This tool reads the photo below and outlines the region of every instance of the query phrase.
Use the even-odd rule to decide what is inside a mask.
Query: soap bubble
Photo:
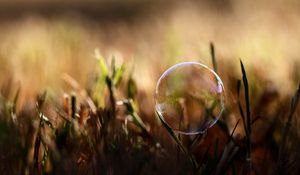
[[[215,124],[221,115],[224,109],[224,86],[219,76],[212,70],[205,65],[197,62],[183,62],[173,66],[163,73],[157,82],[155,94],[155,108],[161,120],[177,133],[189,135],[203,133],[209,128]]]

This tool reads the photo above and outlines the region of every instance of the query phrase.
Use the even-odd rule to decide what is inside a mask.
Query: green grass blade
[[[115,87],[117,87],[121,81],[125,70],[125,65],[123,64],[118,68],[117,68],[115,73],[113,77],[113,83]]]
[[[95,56],[98,61],[99,66],[101,73],[102,76],[104,77],[108,76],[108,70],[107,65],[104,58],[100,55],[100,53],[98,49],[96,49],[95,52]]]
[[[130,77],[127,83],[127,94],[128,98],[133,99],[135,99],[135,97],[137,93],[137,87],[135,81],[131,78],[133,77]]]

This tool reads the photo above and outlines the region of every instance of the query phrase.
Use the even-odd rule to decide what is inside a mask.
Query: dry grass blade
[[[213,68],[216,73],[218,73],[217,65],[216,61],[215,52],[215,48],[213,43],[211,41],[210,45],[211,59],[212,57]]]

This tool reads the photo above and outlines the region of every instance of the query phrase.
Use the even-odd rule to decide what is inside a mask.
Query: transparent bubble
[[[197,62],[183,62],[173,66],[163,73],[157,82],[155,94],[155,102],[156,100],[155,108],[161,119],[171,128],[178,133],[190,135],[202,133],[215,124],[221,115],[224,109],[224,86],[219,76],[212,70],[205,65]]]

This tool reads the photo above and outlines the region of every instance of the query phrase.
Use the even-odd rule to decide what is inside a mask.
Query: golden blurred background
[[[134,77],[138,84],[139,89],[146,91],[152,99],[156,81],[162,72],[171,65],[178,62],[196,60],[211,66],[209,43],[214,42],[216,49],[217,61],[221,62],[220,67],[225,64],[233,64],[232,69],[227,71],[240,75],[239,68],[239,59],[243,60],[248,69],[262,75],[284,94],[291,94],[296,88],[299,79],[300,60],[299,56],[300,46],[300,3],[295,0],[283,1],[279,0],[271,1],[240,1],[236,0],[196,1],[192,0],[182,1],[115,0],[111,1],[101,0],[77,1],[24,0],[0,1],[0,84],[9,78],[13,79],[15,83],[21,85],[22,95],[21,101],[26,101],[45,89],[52,95],[63,94],[67,87],[62,78],[67,73],[85,87],[98,69],[93,52],[97,47],[103,56],[109,60],[112,54],[117,58],[117,62],[125,62],[128,74],[133,69]]]

